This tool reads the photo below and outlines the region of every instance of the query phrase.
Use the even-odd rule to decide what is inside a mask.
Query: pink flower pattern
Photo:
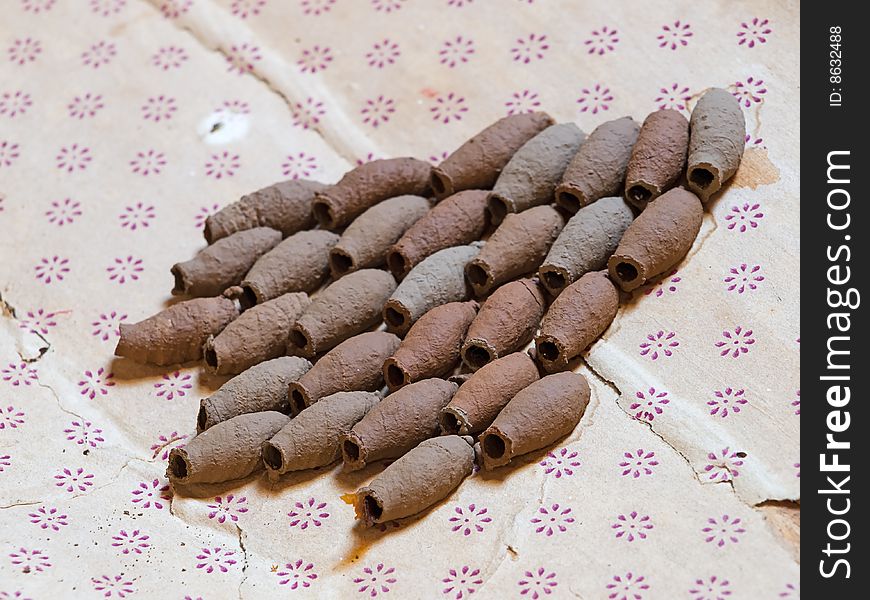
[[[472,594],[477,591],[478,586],[483,585],[483,580],[480,574],[480,569],[475,568],[465,565],[458,569],[452,568],[448,570],[448,575],[441,580],[446,586],[442,589],[442,594],[450,596],[455,600],[462,600],[469,597]]]
[[[152,121],[156,123],[170,120],[177,110],[176,99],[163,95],[153,96],[148,98],[141,108],[143,119]]]
[[[230,8],[233,15],[238,17],[241,19],[246,19],[250,16],[255,16],[259,14],[261,10],[266,4],[266,0],[233,0]]]
[[[11,466],[12,462],[11,461],[11,456],[7,454],[8,455],[0,455],[0,472],[4,472],[5,468]]]
[[[65,146],[61,148],[56,157],[56,162],[57,168],[68,173],[85,170],[93,158],[88,148],[75,143],[69,146]]]
[[[41,41],[29,37],[22,39],[15,39],[10,47],[8,47],[7,52],[10,62],[23,66],[30,62],[34,62],[42,51],[42,46]]]
[[[514,92],[509,100],[505,104],[508,116],[533,112],[537,110],[542,105],[538,98],[538,94],[528,89],[525,89],[519,92]]]
[[[546,35],[532,33],[527,36],[519,38],[515,41],[514,45],[510,50],[513,60],[524,64],[528,64],[536,60],[542,60],[546,52],[550,48]]]
[[[655,452],[638,449],[635,452],[627,451],[623,453],[624,459],[618,466],[622,469],[621,476],[631,476],[636,479],[644,475],[649,476],[653,474],[653,468],[659,464],[655,457]]]
[[[336,0],[301,0],[301,6],[305,15],[319,16],[330,11]]]
[[[105,18],[114,14],[118,14],[126,5],[127,0],[90,0],[91,12]]]
[[[176,397],[184,397],[192,387],[190,374],[182,374],[177,370],[172,373],[162,375],[162,381],[154,383],[153,386],[156,391],[156,396],[161,397],[167,400],[172,400]]]
[[[7,429],[16,429],[25,423],[25,413],[11,405],[4,407],[0,406],[0,431]]]
[[[203,228],[208,217],[215,213],[220,209],[220,204],[214,203],[209,206],[200,207],[194,219],[194,224],[197,229]]]
[[[795,407],[794,414],[799,416],[800,414],[800,403],[801,405],[800,396],[800,390],[796,390],[796,399],[789,404],[793,407]]]
[[[438,53],[441,64],[453,68],[459,64],[467,63],[470,58],[475,52],[474,40],[459,35],[452,39],[446,40],[442,45]]]
[[[738,266],[729,268],[729,275],[724,278],[724,281],[727,285],[726,289],[729,291],[735,291],[739,294],[743,294],[746,291],[756,290],[759,283],[765,279],[759,272],[763,268],[759,265],[754,265],[750,266],[746,263],[742,263]]]
[[[78,468],[74,470],[69,468],[64,468],[54,476],[56,486],[63,488],[67,493],[84,492],[93,485],[94,474],[85,472],[83,468]]]
[[[218,154],[212,154],[210,158],[205,164],[205,175],[218,180],[233,177],[237,171],[241,168],[241,163],[240,156],[225,150]]]
[[[279,585],[289,585],[289,589],[294,590],[301,588],[308,588],[318,579],[314,564],[309,562],[307,563],[301,559],[298,559],[294,562],[286,563],[282,571],[277,571],[276,574],[279,578]]]
[[[401,54],[398,44],[388,39],[374,43],[372,48],[365,56],[370,67],[374,67],[380,69],[393,64]]]
[[[101,110],[105,107],[102,95],[98,94],[92,94],[89,92],[79,96],[75,96],[71,102],[67,105],[68,113],[71,118],[82,120],[86,118],[92,118]]]
[[[584,45],[588,48],[587,53],[600,56],[615,50],[615,47],[619,41],[618,31],[605,25],[598,29],[593,30],[588,38],[584,41]]]
[[[39,14],[44,11],[49,12],[57,0],[21,0],[22,7],[26,12],[30,12],[34,14]]]
[[[672,270],[668,275],[650,287],[645,291],[645,295],[649,295],[654,294],[655,297],[659,298],[665,295],[665,293],[676,293],[678,290],[678,284],[682,281],[682,277],[676,276],[678,270]]]
[[[516,582],[520,589],[520,596],[534,600],[538,600],[544,596],[548,596],[554,592],[554,588],[558,585],[555,571],[549,571],[544,567],[538,567],[537,569],[525,571],[523,577]]]
[[[373,7],[376,11],[381,11],[386,13],[390,13],[401,9],[405,0],[370,0]]]
[[[631,513],[618,515],[616,521],[610,526],[615,532],[616,539],[623,539],[628,542],[633,542],[636,540],[643,540],[647,538],[648,532],[654,528],[649,515],[641,515],[636,511],[629,512]]]
[[[119,327],[120,323],[126,321],[127,315],[113,310],[106,313],[101,313],[97,319],[90,324],[93,326],[92,335],[99,338],[101,341],[105,342],[114,337],[119,337],[120,333]]]
[[[734,85],[734,90],[732,93],[744,107],[748,108],[755,104],[762,103],[762,97],[768,92],[764,85],[764,81],[753,77],[749,77],[743,81],[737,81]]]
[[[395,104],[393,99],[380,95],[376,98],[366,100],[363,107],[360,111],[364,124],[370,125],[374,128],[389,121],[390,117],[395,111]]]
[[[557,502],[548,507],[544,505],[538,509],[538,514],[529,521],[535,528],[535,533],[543,533],[548,537],[552,536],[555,532],[566,532],[569,524],[574,523],[575,519],[571,516],[572,510],[570,507],[562,507]]]
[[[689,590],[689,594],[692,596],[692,600],[726,600],[731,595],[730,584],[728,580],[713,575],[706,579],[700,578],[695,580],[693,587]]]
[[[122,228],[132,231],[148,228],[151,220],[155,219],[155,207],[152,205],[147,205],[142,202],[138,202],[134,205],[126,206],[118,216]]]
[[[101,435],[103,430],[94,426],[90,421],[82,420],[73,420],[64,431],[67,441],[73,441],[78,445],[94,448],[105,441]]]
[[[706,403],[710,408],[710,414],[714,416],[718,416],[725,418],[732,414],[736,414],[741,412],[741,407],[749,402],[745,396],[745,390],[727,387],[723,390],[715,390],[713,393],[715,397]]]
[[[292,115],[294,121],[294,125],[303,129],[308,129],[313,128],[320,122],[320,118],[325,114],[324,103],[313,98],[309,97],[303,102],[294,103]]]
[[[379,563],[373,567],[367,566],[363,568],[361,574],[354,578],[353,582],[359,585],[357,591],[372,598],[376,597],[380,594],[385,594],[390,592],[391,586],[397,582],[395,575],[395,567],[386,567],[383,563]]]
[[[463,536],[468,536],[475,532],[481,533],[485,530],[485,526],[492,522],[492,518],[488,514],[488,509],[485,507],[479,507],[473,503],[465,507],[459,506],[454,507],[454,514],[447,520],[452,523],[451,532],[462,532]]]
[[[151,482],[145,481],[139,482],[136,488],[131,491],[131,502],[139,508],[161,510],[168,505],[172,496],[168,484],[161,485],[160,479],[154,478]]]
[[[731,206],[730,211],[724,218],[728,222],[727,229],[736,231],[743,233],[750,229],[756,229],[760,220],[764,217],[760,204],[756,203],[753,204],[745,203],[744,204]]]
[[[22,117],[33,104],[31,95],[20,90],[13,92],[4,92],[0,97],[0,117],[14,118],[18,115]]]
[[[688,107],[688,103],[691,98],[688,87],[674,83],[669,86],[660,88],[655,101],[659,109],[670,109],[680,111],[686,111]]]
[[[544,469],[545,474],[550,475],[558,479],[573,476],[576,469],[581,466],[577,451],[569,451],[569,448],[564,448],[548,452],[544,460],[539,463]]]
[[[137,152],[135,157],[129,163],[134,174],[139,174],[146,177],[150,174],[159,174],[163,168],[167,163],[164,153],[151,149],[150,150]]]
[[[433,105],[429,109],[434,121],[439,121],[446,125],[453,121],[461,121],[464,114],[469,110],[464,98],[452,92],[449,93],[436,95]]]
[[[744,45],[749,48],[754,48],[757,44],[759,45],[767,43],[767,36],[772,33],[772,29],[769,25],[769,20],[755,17],[750,22],[741,22],[740,27],[737,33],[738,45]]]
[[[742,519],[734,517],[730,517],[726,514],[718,518],[712,517],[708,518],[706,526],[702,530],[705,542],[714,544],[720,548],[724,547],[727,543],[738,543],[741,535],[745,534],[746,530],[742,526]]]
[[[152,452],[152,460],[157,458],[159,454],[161,460],[167,460],[171,447],[180,447],[184,444],[177,444],[189,438],[187,435],[182,435],[175,431],[167,435],[162,434],[158,437],[157,442],[151,445],[150,449]]]
[[[321,47],[319,44],[314,46],[303,50],[297,64],[300,68],[301,72],[313,74],[325,70],[333,60],[332,50],[328,47]]]
[[[9,363],[2,371],[3,380],[16,387],[23,385],[30,386],[33,382],[38,380],[38,374],[37,369],[30,366],[27,362],[20,361],[13,363]]]
[[[709,452],[707,457],[710,462],[704,467],[704,471],[707,475],[708,480],[723,482],[730,481],[734,478],[739,476],[739,472],[738,467],[743,467],[745,454],[741,452],[732,452],[728,446],[717,452]]]
[[[163,0],[160,6],[160,10],[164,17],[168,19],[173,19],[177,18],[188,11],[192,5],[193,0]]]
[[[140,554],[152,545],[148,541],[150,537],[142,533],[137,529],[129,532],[122,528],[115,536],[112,536],[112,546],[119,549],[122,554],[127,555],[131,553]]]
[[[297,527],[301,530],[306,530],[310,526],[318,527],[322,526],[324,520],[328,519],[331,515],[327,511],[328,507],[327,503],[319,501],[312,497],[303,502],[298,501],[294,503],[294,509],[287,514],[290,519],[290,527]]]
[[[715,343],[715,346],[720,349],[720,356],[725,357],[729,356],[736,359],[743,355],[747,354],[755,343],[752,330],[737,326],[733,331],[729,330],[723,331],[722,336],[723,339]]]
[[[128,281],[138,281],[139,275],[145,268],[142,266],[143,260],[129,255],[126,257],[119,257],[114,259],[112,264],[106,268],[110,281],[123,285]]]
[[[59,509],[52,507],[48,508],[42,506],[34,512],[29,514],[30,522],[37,525],[44,530],[50,529],[55,532],[59,531],[61,527],[66,527],[69,523],[67,515],[60,513]]]
[[[229,494],[224,497],[219,496],[215,497],[213,503],[206,506],[211,509],[208,515],[209,519],[215,519],[222,524],[228,519],[234,523],[238,521],[240,515],[248,512],[248,508],[244,505],[248,502],[246,497],[238,497],[233,494]]]
[[[660,48],[669,48],[672,50],[676,50],[681,47],[687,47],[689,40],[693,35],[690,24],[678,20],[673,23],[662,25],[661,32],[657,37]]]
[[[180,47],[170,45],[158,49],[156,53],[151,56],[151,64],[159,69],[166,71],[172,69],[176,69],[181,67],[183,63],[189,59],[187,51]]]
[[[52,566],[50,559],[46,552],[39,549],[28,549],[24,547],[20,547],[9,554],[11,564],[18,570],[25,574],[35,572],[43,572]]]
[[[255,63],[262,59],[259,47],[248,43],[243,43],[236,45],[232,45],[226,55],[227,69],[230,72],[234,72],[240,75],[253,72]]]
[[[581,113],[589,112],[594,115],[601,111],[605,111],[609,110],[610,103],[614,100],[609,88],[597,82],[594,86],[582,89],[580,97],[576,101],[580,107],[579,109]]]
[[[663,330],[659,330],[658,332],[646,335],[646,340],[639,345],[641,356],[648,356],[653,361],[657,360],[661,357],[671,357],[673,354],[673,349],[679,346],[679,341],[675,339],[676,333],[671,331],[666,334]]]
[[[13,163],[20,155],[19,148],[19,144],[11,142],[7,140],[0,140],[0,168],[6,167],[10,167]]]
[[[54,224],[60,227],[73,223],[83,213],[80,209],[81,204],[66,197],[63,201],[52,201],[50,209],[44,213],[47,218],[49,223]]]
[[[309,155],[303,151],[296,154],[288,154],[281,166],[283,176],[296,180],[296,179],[309,178],[318,168],[317,159],[313,156]]]
[[[628,571],[625,575],[614,575],[610,583],[606,585],[609,600],[643,600],[643,592],[649,590],[650,586],[646,581],[645,576],[640,575],[636,575]]]
[[[125,598],[128,594],[133,594],[135,590],[132,581],[126,579],[122,574],[112,576],[104,575],[97,577],[92,577],[91,581],[95,591],[100,592],[104,598],[112,598],[116,596],[121,599]]]
[[[90,48],[81,54],[82,64],[97,69],[110,63],[117,53],[117,49],[114,43],[104,41],[100,41],[88,47]]]

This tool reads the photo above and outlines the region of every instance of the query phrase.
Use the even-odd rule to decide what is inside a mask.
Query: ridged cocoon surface
[[[536,281],[529,279],[525,279],[505,284],[497,289],[484,303],[468,330],[462,348],[462,359],[469,368],[476,370],[498,358],[522,349],[533,339],[545,310],[546,303],[541,289]]]
[[[369,526],[417,514],[448,496],[473,471],[474,453],[469,438],[452,435],[426,440],[387,467],[384,471],[375,477],[369,485],[358,490],[354,502],[356,517]]]
[[[620,195],[632,149],[638,137],[639,127],[629,116],[601,124],[588,136],[566,169],[561,182],[557,187],[555,193],[557,204],[574,214],[581,208],[603,197]]]
[[[400,279],[425,258],[438,251],[454,246],[468,244],[481,238],[488,225],[487,200],[489,192],[484,190],[466,190],[457,193],[441,201],[407,231],[387,252],[387,265],[396,278]]]
[[[291,420],[283,413],[271,411],[240,415],[219,423],[191,439],[184,447],[174,448],[170,451],[167,476],[172,484],[216,483],[243,478],[262,467],[261,447],[263,443],[274,435]]]
[[[625,231],[635,218],[631,208],[622,197],[608,197],[599,200],[580,209],[567,223],[554,243],[538,271],[542,283],[550,293],[556,296],[566,287],[588,272],[605,268],[608,260],[616,249]]]
[[[607,328],[615,317],[618,309],[619,293],[604,271],[586,273],[574,283],[564,289],[552,304],[542,320],[540,333],[535,340],[537,356],[546,371],[551,372],[566,370],[571,359],[577,356],[596,340]]]
[[[308,360],[298,357],[289,357],[285,356],[266,361],[252,367],[223,384],[214,394],[201,400],[197,420],[197,431],[207,430],[218,423],[243,414],[267,411],[275,411],[287,414],[291,413],[288,392],[289,384],[308,372],[312,365]]]
[[[307,309],[291,328],[287,346],[288,354],[297,354],[311,358],[334,347],[341,342],[380,323],[383,305],[396,289],[396,281],[389,272],[373,269],[364,269],[342,277],[317,294]]]
[[[617,248],[608,261],[608,268],[611,278],[625,291],[630,291],[639,287],[651,278],[664,272],[678,263],[689,251],[700,229],[703,217],[703,207],[697,196],[681,188],[673,188],[648,206],[626,230]]]
[[[209,336],[218,334],[233,320],[239,315],[237,304],[233,301],[223,297],[199,298],[180,302],[136,324],[120,323],[120,337],[114,354],[139,362],[163,366],[195,360],[202,357],[203,345]]]
[[[238,374],[259,363],[285,355],[290,328],[303,313],[310,303],[308,295],[302,291],[283,295],[248,309],[228,325],[216,337],[209,337],[205,343],[204,352],[205,363],[210,371],[217,374]]]
[[[369,208],[386,199],[403,195],[426,196],[429,190],[429,178],[431,167],[427,162],[408,157],[374,160],[361,165],[346,173],[339,182],[320,191],[316,195],[313,205],[314,216],[323,228],[334,229],[347,225]]]
[[[529,140],[555,122],[552,117],[542,112],[533,112],[503,117],[468,140],[432,170],[432,188],[439,199],[444,198],[459,191],[470,189],[491,189],[502,170],[516,152]]]
[[[726,90],[711,87],[699,100],[692,112],[688,157],[687,178],[689,187],[705,202],[720,189],[723,184],[734,175],[738,168],[744,152],[746,131],[744,115],[736,98]]]
[[[672,187],[678,181],[686,163],[689,135],[689,122],[680,112],[669,109],[664,109],[651,113],[645,120],[641,128],[627,167],[625,189],[625,198],[638,209],[643,210],[647,204]]]
[[[263,444],[263,459],[270,476],[275,477],[286,472],[309,469],[327,465],[341,458],[341,443],[344,435],[379,402],[380,397],[376,392],[352,391],[332,394],[306,409],[288,423],[268,441]]]
[[[550,126],[524,144],[510,160],[501,173],[488,199],[489,210],[495,223],[500,223],[508,213],[518,213],[530,208],[552,202],[555,188],[560,181],[567,166],[585,139],[585,134],[574,123],[563,123]]]
[[[315,221],[312,209],[312,203],[315,193],[327,187],[324,183],[301,179],[281,182],[256,191],[227,206],[207,218],[204,227],[204,236],[209,244],[236,232],[257,227],[268,227],[280,231],[285,237],[314,226]]]
[[[468,302],[453,302],[438,306],[425,313],[410,329],[393,356],[385,361],[383,367],[385,381],[392,391],[410,383],[423,379],[443,376],[451,372],[459,361],[461,348],[467,329],[476,316],[478,306],[475,301]]]
[[[513,457],[525,454],[548,446],[571,432],[583,416],[590,399],[590,389],[584,376],[571,372],[564,372],[543,377],[517,393],[498,415],[490,427],[481,435],[480,440],[483,468],[489,470],[509,463]]]
[[[527,273],[535,271],[545,258],[552,244],[557,238],[565,223],[563,216],[551,206],[537,206],[520,213],[508,214],[476,258],[472,259],[466,266],[466,275],[477,296],[482,296],[503,283]]]

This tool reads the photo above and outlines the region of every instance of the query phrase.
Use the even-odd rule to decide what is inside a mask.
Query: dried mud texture
[[[494,223],[499,224],[508,213],[519,213],[532,207],[552,203],[555,188],[560,182],[567,166],[577,152],[586,136],[574,123],[564,123],[550,126],[524,144],[510,160],[501,173],[488,199],[488,207]]]
[[[482,296],[503,283],[537,269],[545,258],[551,246],[560,234],[565,223],[562,214],[551,206],[538,206],[519,213],[507,215],[502,223],[491,236],[478,256],[467,263],[465,273],[472,286],[476,296]]]
[[[431,171],[431,186],[437,198],[442,199],[459,191],[471,189],[491,189],[502,171],[514,154],[529,140],[548,127],[554,124],[552,117],[542,112],[537,112],[508,116],[498,120],[468,140]]]
[[[203,354],[203,346],[208,337],[219,333],[240,314],[236,302],[223,297],[199,298],[180,302],[136,324],[120,323],[120,339],[115,349],[115,355],[125,357],[137,362],[164,366],[200,359]]]
[[[459,361],[462,344],[469,326],[477,314],[478,304],[473,301],[468,302],[452,302],[435,307],[426,313],[412,326],[394,354],[383,363],[384,378],[390,390],[394,391],[407,384],[431,377],[441,377],[451,372]]]
[[[519,350],[526,346],[533,339],[545,310],[546,302],[542,291],[536,280],[525,279],[505,284],[497,289],[484,303],[468,330],[462,349],[462,360],[471,370],[477,370],[496,359]]]
[[[321,399],[337,392],[358,390],[375,391],[383,387],[384,383],[382,371],[384,361],[396,351],[401,340],[393,334],[381,331],[361,333],[343,342],[319,359],[312,369],[290,384],[289,389],[291,407],[294,414],[298,414]]]
[[[631,154],[626,174],[625,197],[631,204],[641,210],[650,202],[675,185],[682,173],[686,163],[689,135],[689,121],[676,110],[664,109],[652,113],[645,119]]]
[[[355,424],[342,441],[342,456],[346,471],[358,470],[375,461],[400,457],[428,438],[438,435],[440,428],[438,422],[439,411],[446,406],[458,388],[458,384],[435,378],[415,382],[388,396],[371,409],[362,420]]]
[[[410,516],[421,512],[449,495],[473,471],[474,453],[470,438],[451,435],[426,440],[387,467],[384,471],[375,477],[369,485],[358,490],[354,502],[355,516],[369,526]]]
[[[620,197],[603,198],[580,209],[566,224],[538,271],[542,284],[555,297],[566,287],[574,282],[585,273],[605,268],[609,258],[615,251],[625,231],[635,218],[630,206]]]
[[[365,331],[380,323],[382,309],[386,301],[396,289],[396,281],[389,272],[375,269],[364,269],[342,277],[317,294],[307,309],[291,328],[287,346],[288,354],[296,354],[311,358],[334,347],[350,337]]]
[[[311,301],[305,292],[297,292],[283,295],[248,309],[226,327],[217,336],[208,338],[204,347],[204,357],[208,370],[216,374],[238,374],[259,363],[285,355],[288,337],[291,327],[308,307]]]
[[[383,318],[389,331],[404,335],[419,318],[434,307],[451,302],[459,302],[469,300],[470,290],[465,280],[464,266],[477,255],[483,245],[481,241],[469,245],[453,247],[438,251],[425,259],[413,268],[399,285],[383,307]]]
[[[692,112],[688,156],[687,177],[689,188],[697,194],[705,204],[737,170],[744,152],[746,131],[744,115],[736,98],[727,91],[719,88],[711,88],[699,100]]]
[[[339,241],[339,236],[329,231],[314,230],[299,232],[287,238],[270,251],[258,259],[241,283],[243,293],[240,299],[245,308],[267,301],[290,292],[311,292],[317,289],[326,278],[329,272],[329,251]]]
[[[576,213],[580,208],[607,196],[620,195],[632,149],[638,137],[639,127],[629,116],[601,124],[588,136],[566,169],[561,182],[557,187],[555,193],[557,203],[571,213]]]
[[[187,295],[197,297],[216,296],[221,294],[228,288],[239,284],[258,258],[279,244],[283,236],[279,231],[263,226],[235,233],[219,240],[198,253],[195,258],[185,262],[177,263],[170,269],[176,283],[171,291],[172,295]]]
[[[306,409],[287,424],[268,441],[263,444],[263,461],[271,478],[275,478],[283,473],[314,468],[328,465],[341,458],[341,445],[343,437],[381,400],[377,393],[361,391],[351,391],[332,394]]]
[[[374,160],[359,166],[346,173],[339,182],[318,192],[313,203],[313,212],[321,227],[328,229],[336,229],[347,225],[369,208],[386,199],[403,195],[428,196],[431,166],[426,162],[407,157],[399,158]]]
[[[171,449],[168,462],[167,476],[172,484],[216,483],[243,478],[262,467],[261,447],[263,443],[274,435],[291,420],[288,416],[280,412],[270,411],[240,415],[219,423],[194,437],[183,447]]]
[[[516,352],[493,361],[476,371],[459,389],[447,407],[442,410],[439,420],[443,432],[449,434],[473,434],[485,430],[509,401],[522,389],[539,379],[539,372],[533,360],[525,352]]]
[[[207,218],[204,229],[204,237],[209,244],[237,232],[258,227],[267,227],[280,231],[285,237],[314,226],[315,222],[312,205],[315,193],[326,188],[325,184],[308,180],[290,180],[272,185],[244,196],[238,201],[225,207],[213,215]]]
[[[608,261],[608,268],[611,278],[626,292],[636,289],[653,277],[662,273],[679,263],[690,249],[700,229],[703,216],[703,207],[697,196],[682,188],[673,188],[648,206],[626,230],[617,248]]]
[[[379,267],[385,263],[387,251],[409,228],[429,211],[429,203],[427,199],[419,196],[404,195],[386,200],[370,208],[352,222],[343,233],[339,241],[330,252],[329,259],[331,274],[336,279],[348,273],[365,268]]]
[[[540,333],[537,337],[535,343],[537,357],[547,372],[567,371],[569,361],[580,354],[604,332],[616,316],[619,300],[619,292],[603,270],[586,274],[563,290],[550,307],[542,321]]]
[[[545,376],[517,393],[499,414],[489,428],[481,435],[480,440],[483,468],[488,470],[508,464],[512,458],[546,447],[570,433],[582,418],[590,399],[590,389],[584,376],[571,372],[565,372]]]
[[[387,265],[397,279],[404,277],[411,269],[433,253],[454,246],[468,244],[481,238],[489,223],[487,208],[487,197],[490,192],[483,190],[466,190],[457,193],[441,201],[407,231],[387,252]]]
[[[197,432],[205,431],[218,423],[243,414],[267,411],[275,411],[287,414],[291,413],[288,388],[289,384],[308,372],[313,367],[308,360],[298,357],[282,357],[269,360],[252,367],[223,384],[214,394],[201,400],[197,420]]]

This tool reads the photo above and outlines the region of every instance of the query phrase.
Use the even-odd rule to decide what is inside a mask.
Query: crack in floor
[[[238,539],[238,543],[243,556],[242,577],[238,587],[238,596],[240,600],[243,600],[243,593],[242,589],[247,579],[247,570],[249,562],[249,559],[246,547],[244,541],[244,532],[240,526],[236,524]]]

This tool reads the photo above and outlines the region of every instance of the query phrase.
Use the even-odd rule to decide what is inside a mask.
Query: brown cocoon
[[[239,284],[247,272],[260,256],[272,249],[282,240],[281,232],[265,227],[258,227],[238,232],[219,240],[198,253],[195,258],[185,262],[177,263],[170,269],[176,283],[170,293],[174,295],[187,295],[199,297],[220,295],[228,288]]]
[[[426,440],[387,467],[384,471],[375,477],[369,485],[358,490],[354,502],[356,518],[361,519],[367,526],[411,516],[422,511],[448,496],[473,471],[474,453],[469,438],[451,435]]]
[[[390,390],[394,391],[410,383],[432,377],[440,377],[452,371],[460,359],[460,352],[467,328],[476,316],[478,306],[475,301],[468,302],[453,302],[438,306],[425,313],[410,329],[393,356],[387,359],[383,365],[384,378]]]
[[[502,356],[518,351],[532,341],[545,310],[545,300],[541,289],[535,280],[524,279],[505,284],[497,289],[484,303],[468,330],[462,349],[462,361],[475,371]]]
[[[290,384],[289,389],[291,407],[294,414],[298,414],[322,398],[340,391],[350,391],[355,390],[372,391],[379,390],[384,384],[382,369],[384,361],[396,351],[400,343],[399,338],[390,333],[378,331],[359,334],[343,342],[319,359],[312,369]]]
[[[449,404],[442,411],[439,418],[442,430],[449,434],[472,434],[482,431],[488,427],[506,404],[522,389],[539,379],[539,372],[533,360],[525,352],[517,352],[495,360],[484,366],[472,375],[459,389]]]
[[[590,399],[590,389],[584,376],[571,372],[564,372],[543,377],[519,392],[498,415],[493,423],[481,436],[480,440],[483,468],[488,470],[508,464],[512,458],[546,447],[571,432],[583,416]]]
[[[550,247],[557,238],[565,223],[563,216],[551,206],[538,206],[519,213],[508,214],[487,242],[480,254],[466,265],[465,273],[477,296],[482,296],[503,283],[519,276],[536,270],[545,258]]]
[[[263,461],[269,473],[273,477],[287,472],[308,469],[327,465],[341,458],[341,444],[343,436],[379,402],[380,397],[377,393],[360,391],[337,392],[324,398],[304,411],[287,424],[268,441],[263,444]]]
[[[454,246],[468,244],[480,238],[488,225],[487,202],[488,191],[482,190],[466,190],[455,194],[440,202],[410,228],[389,250],[386,257],[387,265],[396,278],[400,279],[422,260],[437,251]]]
[[[567,165],[576,153],[585,138],[585,134],[574,123],[564,123],[550,126],[524,144],[510,160],[501,173],[488,199],[488,207],[494,223],[500,223],[508,213],[521,212],[532,207],[551,203],[556,185],[560,182]]]
[[[737,170],[743,155],[745,144],[745,119],[737,99],[724,89],[711,88],[699,100],[692,112],[688,157],[687,177],[689,186],[700,198],[703,202],[707,202]]]
[[[421,442],[438,434],[440,430],[438,418],[441,409],[446,406],[458,388],[457,384],[433,377],[413,383],[386,397],[369,411],[363,419],[354,425],[352,429],[344,438],[342,444],[342,455],[345,469],[349,471],[358,470],[375,461],[402,456]]]
[[[643,210],[647,204],[672,187],[678,180],[686,163],[689,135],[689,122],[679,111],[664,109],[650,114],[643,123],[631,154],[626,173],[625,198],[638,209]]]
[[[317,193],[313,205],[314,216],[323,228],[332,229],[343,227],[360,215],[367,209],[388,198],[404,195],[426,196],[429,191],[429,175],[432,167],[427,163],[413,158],[375,159],[347,172],[339,182]]]
[[[370,208],[352,222],[343,233],[339,241],[330,252],[329,258],[331,274],[336,279],[350,272],[365,268],[379,267],[384,264],[387,251],[411,226],[429,211],[429,203],[427,199],[417,196],[405,195],[386,200]]]
[[[626,292],[636,289],[651,278],[664,272],[675,265],[686,255],[699,231],[703,216],[703,207],[697,196],[683,188],[673,188],[648,206],[626,230],[615,252],[607,262],[611,278]]]
[[[306,374],[312,366],[308,360],[300,357],[281,357],[263,362],[248,369],[225,383],[210,397],[202,399],[197,417],[197,431],[201,432],[217,424],[242,414],[270,411],[275,411],[287,414],[291,412],[288,390],[289,383]]]
[[[555,192],[557,203],[572,213],[602,197],[620,195],[632,149],[638,137],[639,126],[628,116],[601,124],[589,135],[569,164]]]
[[[204,357],[208,370],[217,374],[238,374],[259,363],[285,355],[290,328],[303,313],[310,303],[308,295],[303,292],[285,294],[274,299],[255,306],[243,313],[215,337],[208,337],[204,347]]]
[[[280,231],[285,237],[314,226],[315,222],[311,206],[315,193],[327,187],[324,183],[306,180],[290,180],[272,185],[244,196],[238,201],[225,207],[213,215],[207,218],[204,229],[204,237],[209,244],[236,232],[257,227],[268,227]]]
[[[616,249],[625,231],[635,218],[631,208],[622,197],[608,197],[599,200],[582,208],[569,220],[553,245],[538,272],[542,283],[553,296],[557,296],[566,287],[588,272],[606,268],[607,261]]]
[[[501,118],[464,143],[436,167],[431,171],[431,186],[437,198],[441,199],[462,190],[473,189],[491,189],[502,170],[516,152],[530,139],[554,123],[552,117],[542,112],[513,115]]]
[[[433,308],[443,304],[468,300],[470,295],[468,286],[465,281],[464,268],[467,262],[479,254],[483,242],[476,242],[469,245],[451,247],[434,253],[415,266],[398,286],[383,308],[383,318],[389,331],[404,335],[421,316]]]
[[[316,290],[326,278],[329,272],[329,251],[339,241],[339,236],[329,231],[314,230],[299,232],[287,238],[270,251],[258,259],[241,283],[243,294],[240,300],[245,308],[270,300],[289,292],[310,292]]]
[[[388,272],[374,269],[364,269],[350,274],[333,283],[317,294],[307,309],[291,328],[287,344],[287,354],[296,354],[311,358],[334,347],[341,342],[380,323],[382,306],[396,289],[396,282]]]
[[[261,447],[264,442],[281,430],[291,419],[281,412],[269,411],[240,415],[219,423],[197,435],[182,448],[174,448],[170,451],[166,475],[172,484],[216,483],[242,478],[262,467]]]
[[[570,360],[581,353],[603,333],[614,319],[618,309],[619,293],[604,271],[586,273],[573,284],[565,288],[555,300],[543,318],[540,332],[535,341],[537,356],[547,373],[566,370]]]
[[[115,355],[125,357],[138,362],[164,366],[198,359],[202,357],[203,345],[210,335],[216,335],[240,314],[237,305],[233,300],[222,297],[198,298],[180,302],[136,324],[120,323],[120,339],[115,349]]]

